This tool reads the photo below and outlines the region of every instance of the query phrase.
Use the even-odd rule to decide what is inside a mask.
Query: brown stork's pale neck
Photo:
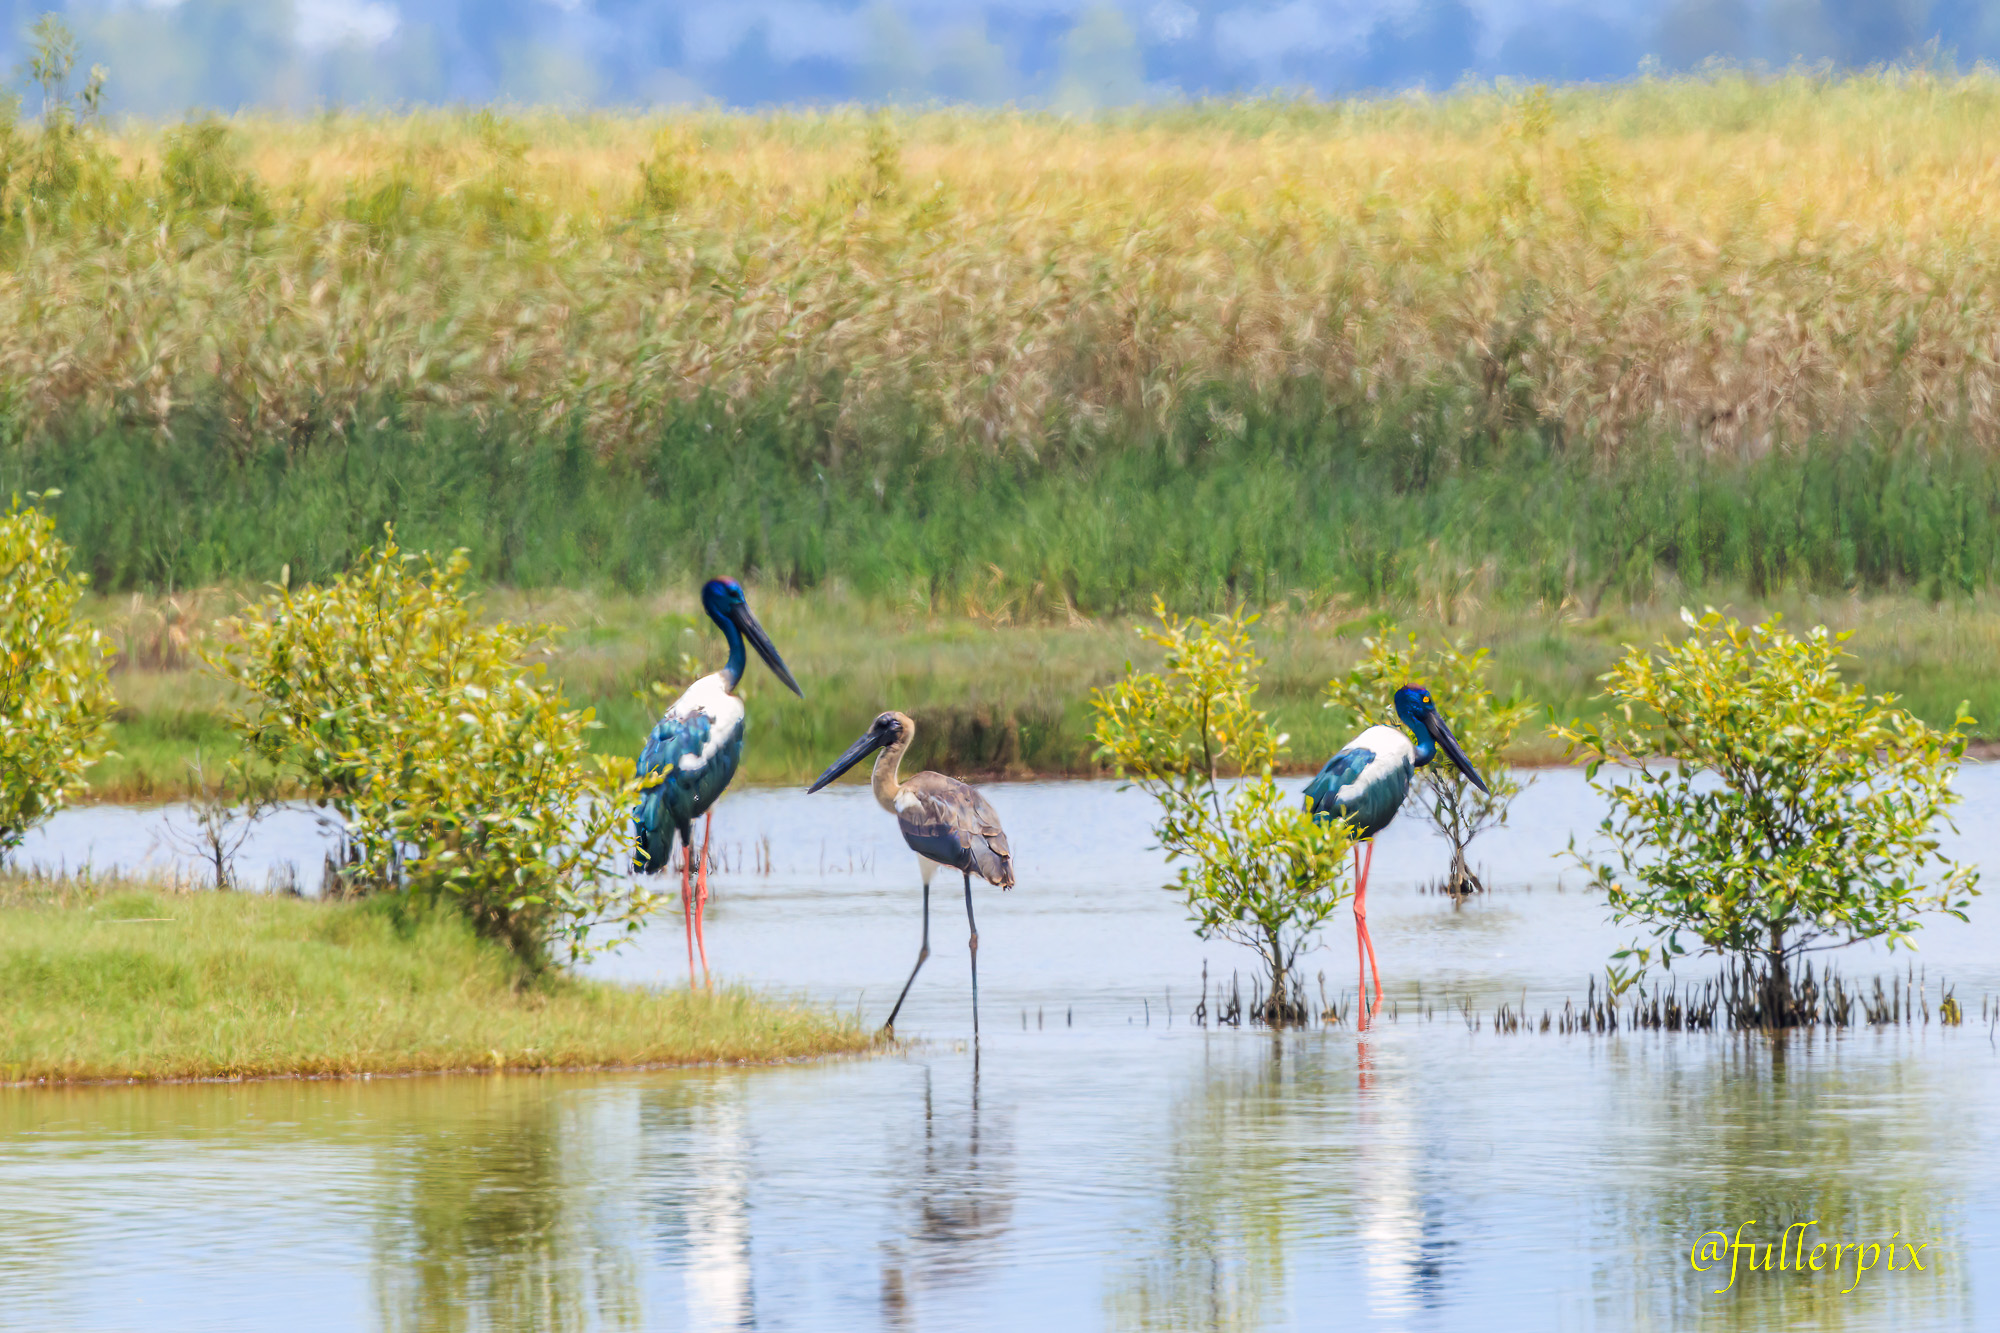
[[[871,786],[878,803],[886,810],[894,813],[896,799],[901,790],[899,774],[901,759],[911,743],[914,732],[914,722],[905,715],[897,713],[899,728],[898,740],[879,751],[872,769]]]

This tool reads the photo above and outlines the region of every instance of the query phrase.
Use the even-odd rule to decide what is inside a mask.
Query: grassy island
[[[447,912],[400,918],[388,898],[334,903],[286,897],[15,877],[0,882],[0,975],[7,977],[8,1003],[0,1008],[0,1082],[151,1080],[616,1067],[781,1060],[866,1050],[872,1038],[851,1021],[735,989],[651,991],[554,973],[526,976],[503,947],[477,939],[463,920]]]

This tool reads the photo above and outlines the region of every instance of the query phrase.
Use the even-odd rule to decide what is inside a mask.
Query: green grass
[[[909,711],[920,726],[909,764],[969,775],[1080,775],[1100,772],[1090,737],[1089,691],[1116,678],[1127,659],[1151,661],[1130,617],[1020,622],[1006,611],[937,613],[823,591],[803,594],[752,585],[753,603],[807,692],[796,700],[754,662],[743,684],[751,719],[740,782],[803,782],[818,772],[884,707]],[[1469,591],[1438,603],[1290,597],[1268,604],[1257,634],[1268,659],[1261,700],[1288,734],[1294,768],[1313,769],[1347,739],[1351,725],[1318,705],[1324,683],[1351,665],[1365,637],[1392,620],[1428,633],[1447,632],[1491,648],[1497,684],[1569,717],[1595,710],[1596,678],[1627,642],[1649,643],[1679,632],[1678,599],[1667,591],[1642,605],[1524,607],[1484,602]],[[1873,689],[1894,691],[1928,721],[1949,723],[1960,700],[1970,700],[1981,737],[2000,737],[2000,596],[1987,593],[1940,603],[1898,594],[1750,596],[1680,591],[1697,607],[1707,600],[1747,617],[1778,610],[1798,628],[1821,623],[1852,632],[1850,674]],[[695,607],[692,586],[652,596],[576,590],[488,590],[490,613],[564,626],[552,667],[573,699],[594,705],[604,726],[592,739],[600,752],[635,755],[662,703],[633,697],[646,680],[682,682],[682,653],[702,672],[719,665],[720,638]],[[196,670],[133,667],[113,675],[123,710],[112,741],[118,755],[91,772],[98,799],[160,797],[179,790],[198,745],[212,758],[232,753],[233,741],[217,712],[229,705],[221,685]],[[95,599],[92,608],[133,660],[156,660],[162,599]],[[247,589],[177,596],[196,645]],[[1562,752],[1535,724],[1520,740],[1513,757],[1525,763],[1553,762]]]
[[[251,449],[225,443],[220,425],[191,417],[167,447],[144,428],[76,422],[52,438],[0,446],[0,493],[59,489],[57,525],[100,590],[175,590],[230,580],[320,579],[343,569],[393,521],[409,549],[468,548],[475,577],[518,587],[678,588],[719,570],[794,589],[840,588],[890,605],[1056,617],[1142,612],[1156,593],[1181,610],[1274,601],[1297,590],[1369,600],[1473,596],[1521,606],[1649,601],[1662,586],[1772,594],[1896,590],[1944,600],[1991,586],[2000,574],[2000,454],[1936,436],[1853,433],[1745,458],[1630,442],[1613,458],[1571,449],[1552,428],[1493,428],[1444,395],[1421,396],[1362,416],[1305,391],[1272,400],[1216,390],[1164,431],[1078,427],[1041,457],[991,451],[911,410],[844,422],[865,440],[843,442],[831,414],[779,400],[681,403],[643,451],[602,457],[583,434],[436,415],[408,425],[394,411],[345,437],[307,433]]]
[[[401,922],[383,901],[326,903],[278,896],[180,892],[164,886],[94,885],[16,877],[0,878],[0,975],[7,979],[6,1003],[0,1006],[0,1081],[52,1081],[331,1075],[767,1061],[865,1050],[872,1040],[850,1021],[734,989],[653,992],[553,974],[526,981],[504,950],[478,940],[449,913]]]

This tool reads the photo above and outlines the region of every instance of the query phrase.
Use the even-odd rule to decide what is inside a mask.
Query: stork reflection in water
[[[978,1034],[977,985],[977,934],[970,883],[973,874],[1005,890],[1015,885],[1009,845],[992,806],[973,788],[959,780],[930,771],[920,772],[906,782],[899,780],[900,763],[914,736],[915,724],[906,714],[892,711],[879,715],[866,732],[807,789],[816,793],[873,751],[881,751],[872,768],[872,790],[883,808],[896,816],[906,844],[917,854],[923,885],[924,936],[918,959],[883,1029],[890,1032],[917,973],[929,956],[929,897],[932,878],[941,865],[962,871],[970,940],[974,1035]]]
[[[1481,791],[1489,790],[1464,753],[1424,686],[1405,684],[1394,694],[1394,711],[1417,740],[1414,746],[1401,730],[1385,725],[1370,726],[1327,762],[1305,790],[1305,808],[1319,820],[1341,819],[1355,830],[1357,884],[1354,901],[1358,959],[1374,977],[1374,1006],[1381,1004],[1381,984],[1366,920],[1365,897],[1375,835],[1390,824],[1407,796],[1415,769],[1428,765],[1441,747],[1454,765]],[[1360,1005],[1364,1023],[1371,1010],[1365,1002]],[[1361,846],[1367,844],[1365,863]]]
[[[682,897],[692,980],[695,950],[699,945],[703,974],[708,971],[701,920],[707,897],[708,823],[699,857],[698,886],[689,882],[697,859],[691,829],[696,818],[712,819],[712,807],[734,776],[742,752],[746,718],[744,705],[734,692],[746,668],[746,640],[778,678],[799,697],[803,693],[749,607],[741,585],[731,578],[710,580],[702,590],[703,608],[723,633],[730,652],[723,670],[698,679],[669,707],[649,735],[637,767],[643,783],[640,800],[634,812],[636,845],[634,871],[653,874],[667,869],[676,834],[683,848]]]

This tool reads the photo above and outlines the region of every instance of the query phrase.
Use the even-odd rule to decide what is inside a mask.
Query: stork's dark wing
[[[1305,790],[1306,807],[1319,820],[1340,820],[1351,826],[1360,838],[1371,838],[1393,821],[1407,794],[1413,769],[1407,762],[1377,770],[1374,776],[1363,778],[1378,756],[1374,751],[1352,746],[1331,758]]]
[[[641,777],[653,779],[646,786],[655,786],[677,772],[682,758],[700,755],[710,736],[714,720],[706,712],[694,707],[685,713],[674,711],[662,717],[649,734],[637,764],[637,772]]]
[[[659,720],[649,735],[636,768],[642,781],[640,800],[634,810],[636,851],[633,869],[641,874],[665,869],[677,830],[684,839],[691,824],[709,809],[731,781],[741,755],[744,727],[739,717],[716,718],[707,708],[685,696]]]
[[[1337,799],[1338,792],[1356,779],[1375,757],[1374,751],[1351,746],[1329,759],[1305,790],[1306,809],[1317,815],[1343,815],[1347,813]]]
[[[897,817],[907,844],[920,854],[944,864],[975,873],[1001,888],[1014,885],[1010,847],[995,810],[978,791],[961,781],[933,772],[923,772],[904,782],[897,803]]]

